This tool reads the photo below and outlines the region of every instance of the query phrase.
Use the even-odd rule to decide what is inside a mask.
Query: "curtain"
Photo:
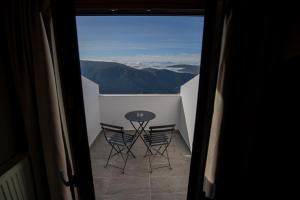
[[[33,88],[33,82],[30,74],[33,61],[33,57],[30,33],[35,27],[33,22],[35,21],[33,14],[36,10],[36,4],[32,1],[20,1],[13,0],[4,2],[3,8],[6,8],[1,13],[5,17],[1,17],[2,23],[1,37],[5,38],[3,45],[4,52],[6,52],[7,67],[11,68],[12,74],[13,75],[12,79],[14,89],[16,92],[16,100],[19,105],[22,114],[21,118],[24,125],[24,129],[26,133],[26,142],[28,145],[28,151],[32,165],[33,177],[35,184],[37,199],[50,199],[49,196],[48,183],[45,170],[45,163],[43,157],[43,151],[41,141],[39,124],[37,114],[35,96],[35,92]]]
[[[70,178],[73,174],[72,158],[70,151],[66,121],[62,100],[62,96],[54,43],[54,38],[51,31],[47,33],[42,15],[39,13],[38,2],[33,0],[23,1],[12,0],[6,2],[4,13],[3,35],[6,39],[5,47],[8,55],[8,63],[12,70],[14,86],[16,90],[18,102],[21,108],[22,118],[24,123],[29,154],[31,162],[36,192],[37,199],[65,200],[72,199],[72,195],[70,189],[64,186],[60,178],[60,171],[64,171]]]
[[[205,172],[204,186],[203,190],[204,190],[207,198],[213,198],[215,193],[215,178],[216,170],[218,155],[218,148],[223,114],[223,91],[224,79],[226,68],[225,64],[226,58],[226,43],[228,40],[228,33],[230,29],[231,15],[229,14],[225,17],[224,21],[222,37],[221,50],[220,54],[219,67],[217,83],[215,95],[214,105],[214,109],[211,128],[210,135],[206,165]]]
[[[38,25],[40,29],[40,33],[38,34],[41,38],[42,43],[38,48],[41,49],[37,51],[36,62],[37,66],[41,65],[45,67],[39,67],[34,71],[35,75],[36,84],[35,84],[37,95],[38,112],[40,120],[41,132],[46,163],[46,167],[52,199],[71,199],[71,195],[70,190],[62,185],[59,175],[60,171],[67,172],[70,178],[73,174],[73,168],[70,160],[71,156],[67,138],[67,132],[66,121],[64,113],[60,83],[59,79],[58,66],[53,64],[57,62],[55,56],[55,47],[53,43],[51,43],[52,47],[52,51],[51,51],[43,19],[40,13],[39,17],[39,21]],[[52,32],[51,34],[50,32],[52,41],[54,40]]]

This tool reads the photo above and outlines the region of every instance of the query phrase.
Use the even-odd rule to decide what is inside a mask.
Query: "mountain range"
[[[199,66],[191,65],[176,65],[168,66],[163,69],[153,68],[137,68],[131,67],[127,65],[115,62],[92,61],[80,60],[81,70],[81,74],[87,78],[97,83],[100,89],[99,93],[104,94],[175,94],[180,92],[180,86],[187,82],[199,73]]]

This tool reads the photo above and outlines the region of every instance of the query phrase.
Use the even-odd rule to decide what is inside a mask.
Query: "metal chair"
[[[154,126],[150,126],[149,129],[149,134],[144,134],[143,136],[146,143],[148,145],[147,150],[144,157],[148,156],[149,159],[150,173],[152,173],[152,169],[155,169],[165,167],[170,167],[168,168],[172,170],[168,153],[168,146],[170,145],[175,129],[175,123],[170,125]],[[159,155],[166,158],[168,161],[168,165],[166,166],[162,166],[154,168],[152,166],[151,161],[151,157],[155,156]],[[164,155],[166,152],[166,156]]]
[[[113,165],[109,164],[112,166],[121,169],[123,174],[125,169],[129,155],[130,154],[135,158],[134,154],[131,152],[131,148],[134,140],[135,135],[126,134],[124,131],[123,127],[109,124],[106,124],[101,122],[100,124],[104,133],[105,138],[107,142],[107,143],[111,145],[111,148],[109,156],[106,163],[105,168],[107,167],[111,158],[116,155],[120,154],[122,158],[124,161],[124,166],[120,167]],[[126,154],[126,158],[125,159],[125,155],[123,155],[124,151],[125,150]],[[113,155],[112,152],[115,151]]]

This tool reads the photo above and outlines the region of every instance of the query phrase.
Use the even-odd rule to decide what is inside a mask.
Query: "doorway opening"
[[[77,16],[76,20],[79,46],[83,93],[88,136],[89,142],[96,198],[139,199],[186,199],[195,123],[201,54],[204,17],[200,16]],[[152,126],[161,126],[175,124],[175,130],[168,138],[169,143],[158,147],[152,147],[147,138]],[[135,138],[131,146],[127,144],[123,137],[118,141],[126,145],[118,145],[109,143],[113,134],[106,136],[104,127],[100,123],[107,124],[123,128],[125,137],[130,136]],[[153,119],[145,120],[142,126],[139,120],[135,121],[125,117],[131,111],[139,111],[141,118],[145,118],[140,111],[146,111],[154,114]],[[126,166],[123,167],[126,154],[130,154],[126,160]],[[124,173],[118,168],[119,167],[124,168]],[[159,153],[153,153],[159,148]],[[110,154],[110,150],[115,153]]]

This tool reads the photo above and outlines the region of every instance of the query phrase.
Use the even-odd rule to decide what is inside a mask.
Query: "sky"
[[[202,43],[203,25],[204,21],[203,17],[195,16],[76,16],[80,58],[82,60],[106,61],[110,61],[122,63],[131,66],[147,67],[156,66],[161,67],[176,64],[188,64],[199,65],[201,52]]]

